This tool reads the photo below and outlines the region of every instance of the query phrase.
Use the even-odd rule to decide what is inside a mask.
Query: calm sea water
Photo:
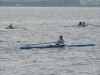
[[[100,8],[92,8],[64,7],[0,7],[0,29],[3,29],[3,31],[0,31],[0,75],[100,75],[100,27],[94,25],[100,25]],[[58,40],[59,35],[63,35],[66,44],[82,44],[95,43],[96,45],[92,47],[83,47],[79,48],[79,47],[70,48],[64,47],[66,48],[46,49],[36,49],[24,50],[20,50],[20,47],[24,45],[25,44],[34,44],[39,43],[54,42]],[[18,27],[18,29],[14,30],[7,30],[5,29],[11,22],[13,26]],[[88,24],[90,24],[86,27],[78,27],[77,25],[80,21],[84,21]],[[24,28],[28,28],[25,31]]]

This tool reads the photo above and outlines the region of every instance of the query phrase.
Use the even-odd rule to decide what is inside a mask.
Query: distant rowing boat
[[[4,31],[13,30],[11,31],[16,30],[25,30],[32,29],[36,29],[34,28],[17,28],[15,29],[0,29],[0,31]]]
[[[77,25],[67,25],[62,27],[85,27],[89,25],[90,24],[83,25],[79,25],[75,24]]]
[[[62,48],[66,46],[67,47],[83,47],[90,46],[94,46],[96,44],[79,44],[67,45],[52,45],[40,46],[31,46],[27,44],[22,47],[19,48],[22,49],[26,49],[39,48],[41,49],[46,48]]]
[[[24,30],[22,29],[0,29],[0,31],[8,31],[19,30]]]
[[[85,27],[89,25],[87,25],[77,25],[80,27]]]

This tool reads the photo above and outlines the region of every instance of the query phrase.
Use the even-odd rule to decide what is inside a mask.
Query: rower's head
[[[64,36],[59,36],[60,39],[64,38],[62,37]]]

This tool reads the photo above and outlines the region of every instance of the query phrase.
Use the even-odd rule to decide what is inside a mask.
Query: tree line
[[[16,6],[16,4],[18,4],[24,6],[80,6],[80,0],[43,0],[41,1],[36,1],[32,2],[28,1],[21,2],[17,2],[11,1],[13,2],[8,2],[0,1],[0,6]]]

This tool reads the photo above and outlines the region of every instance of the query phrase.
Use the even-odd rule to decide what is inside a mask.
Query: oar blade
[[[29,44],[25,44],[24,47],[29,47],[31,45]]]

